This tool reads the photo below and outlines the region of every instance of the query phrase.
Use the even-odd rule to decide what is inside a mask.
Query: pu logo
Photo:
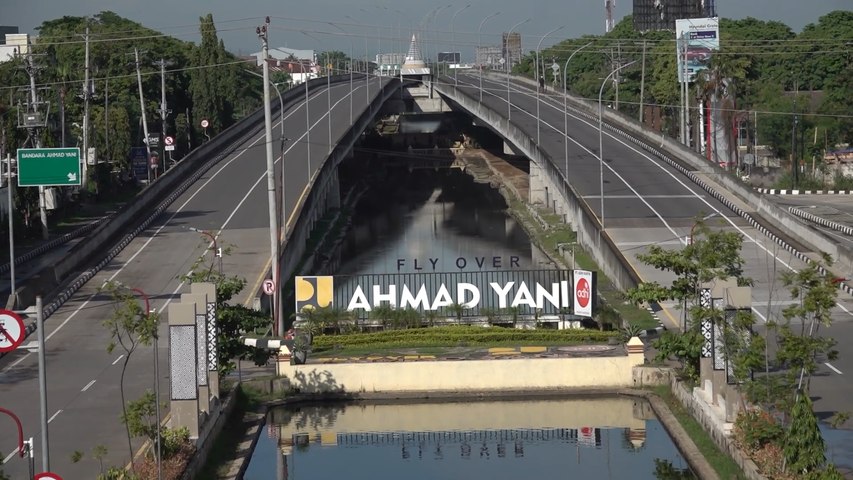
[[[303,277],[297,276],[295,280],[296,311],[300,312],[306,309],[311,309],[327,307],[332,305],[333,297],[333,276],[317,276]]]
[[[583,308],[587,308],[590,302],[591,296],[591,291],[589,283],[584,277],[578,280],[576,288],[576,299],[579,306]]]

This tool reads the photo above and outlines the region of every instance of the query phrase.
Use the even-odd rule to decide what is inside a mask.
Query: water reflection
[[[645,402],[613,397],[597,398],[509,401],[412,403],[332,404],[276,409],[268,416],[267,433],[260,438],[245,477],[249,480],[345,478],[395,479],[474,478],[507,479],[530,478],[667,478],[694,478],[676,448]]]
[[[397,169],[387,172],[388,177],[372,188],[359,202],[342,250],[342,262],[335,274],[439,272],[543,268],[533,256],[530,241],[522,227],[506,213],[507,206],[500,194],[487,185],[475,183],[471,177],[457,169],[419,170],[412,173]]]

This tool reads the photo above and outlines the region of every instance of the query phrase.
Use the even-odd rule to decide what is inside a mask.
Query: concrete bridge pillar
[[[534,204],[549,205],[549,194],[546,182],[545,173],[537,163],[530,161],[529,182],[529,202]]]

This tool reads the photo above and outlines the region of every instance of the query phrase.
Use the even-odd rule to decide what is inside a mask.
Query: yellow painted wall
[[[295,387],[306,393],[313,393],[333,391],[357,392],[437,392],[541,389],[568,388],[604,388],[627,387],[632,385],[632,366],[643,363],[643,354],[639,353],[625,356],[603,357],[528,359],[521,358],[482,360],[323,364],[291,365],[284,363],[278,365],[278,375],[286,376]]]

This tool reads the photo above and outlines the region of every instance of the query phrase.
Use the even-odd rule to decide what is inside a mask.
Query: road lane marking
[[[664,167],[665,160],[653,158],[617,136],[618,135],[605,131],[603,133],[611,139],[621,144],[625,147],[633,151],[650,162],[694,195],[707,206],[720,215],[733,227],[747,239],[753,242],[769,256],[773,258],[791,271],[798,271],[794,267],[773,254],[762,244],[758,242],[708,201],[687,184],[673,172]],[[560,131],[557,127],[543,120],[543,123],[559,134],[571,140],[583,149],[590,153],[591,151],[582,146],[565,132]],[[598,128],[585,119],[573,114],[567,114],[572,118],[594,129]],[[563,113],[562,105],[556,107],[550,98],[546,97],[544,102],[546,106]],[[849,315],[853,315],[841,302],[836,302],[836,306]],[[533,114],[518,105],[513,104],[516,108],[530,116],[536,118]],[[757,234],[771,241],[768,236],[755,229]],[[699,185],[687,178],[694,188],[701,189]],[[607,168],[613,172],[613,168],[607,164]],[[632,187],[623,180],[628,188]],[[522,93],[516,86],[516,92]]]
[[[4,464],[8,462],[12,457],[19,454],[19,451],[17,447],[16,446],[15,450],[2,460],[2,462],[0,462],[0,464]]]
[[[91,381],[85,386],[81,389],[81,392],[85,392],[86,391],[95,383],[96,383],[96,379],[94,379]]]
[[[61,409],[57,411],[48,419],[48,424],[52,422],[63,410]]]
[[[113,363],[112,361],[112,365],[116,365],[124,356],[124,354],[121,354]]]
[[[829,368],[835,372],[840,375],[843,375],[843,372],[842,372],[828,362],[823,363]]]

